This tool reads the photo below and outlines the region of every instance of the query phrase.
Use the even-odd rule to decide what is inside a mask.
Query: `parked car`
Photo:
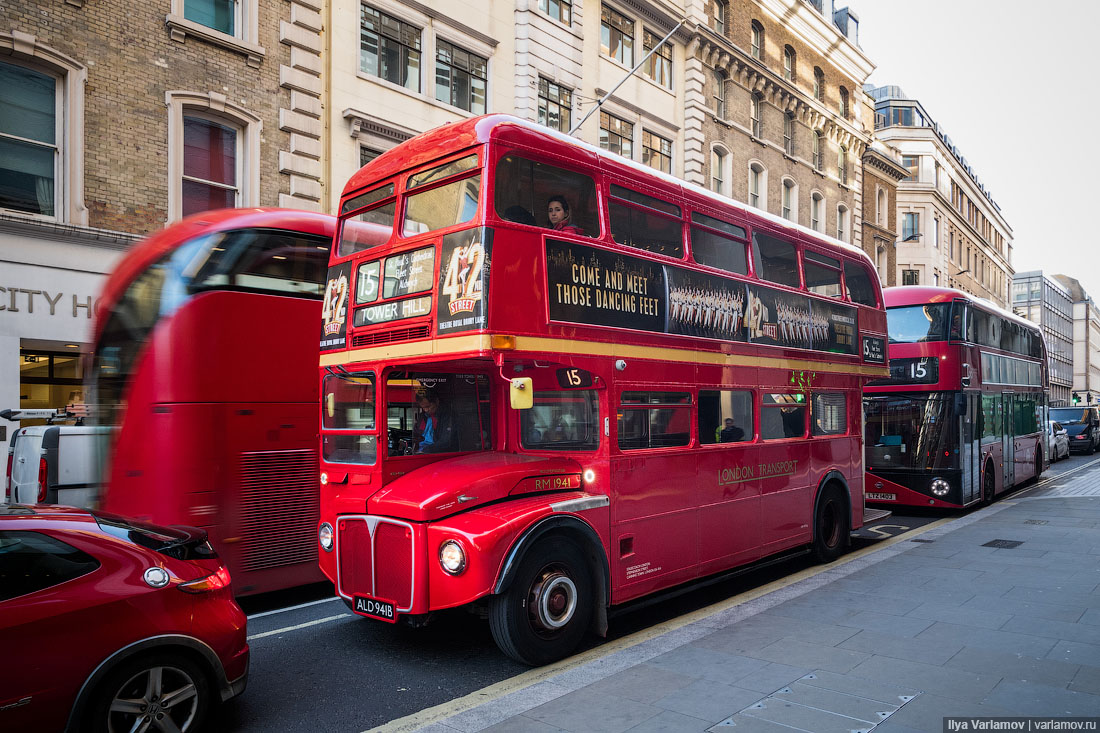
[[[1059,422],[1067,431],[1070,450],[1074,452],[1083,452],[1091,455],[1100,445],[1100,410],[1096,407],[1078,407],[1053,408],[1049,410],[1049,419]]]
[[[1051,419],[1048,423],[1047,437],[1048,435],[1048,448],[1049,462],[1052,463],[1062,458],[1068,458],[1070,454],[1068,433],[1066,429],[1059,423]]]
[[[229,573],[209,544],[205,530],[186,527],[162,527],[95,512],[60,506],[0,504],[0,648],[7,663],[0,665],[0,730],[198,730],[216,705],[244,691],[249,665],[245,614],[232,598]]]
[[[102,483],[100,458],[105,452],[105,441],[109,439],[111,428],[73,425],[38,425],[15,430],[9,447],[8,474],[8,500],[14,503],[42,503],[91,506],[97,498]]]

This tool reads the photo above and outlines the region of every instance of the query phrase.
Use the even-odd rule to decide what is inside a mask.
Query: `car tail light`
[[[47,497],[47,480],[48,470],[46,458],[41,458],[39,463],[38,482],[38,494],[37,501],[41,503],[45,502]]]
[[[181,590],[190,593],[203,593],[217,590],[228,587],[231,582],[230,574],[226,566],[221,566],[217,571],[212,574],[200,579],[183,583],[177,587]]]

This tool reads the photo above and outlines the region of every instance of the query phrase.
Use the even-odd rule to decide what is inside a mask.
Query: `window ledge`
[[[168,14],[165,22],[172,40],[182,43],[189,35],[242,54],[246,56],[248,66],[258,69],[265,55],[265,49],[261,46],[224,33],[176,15]]]

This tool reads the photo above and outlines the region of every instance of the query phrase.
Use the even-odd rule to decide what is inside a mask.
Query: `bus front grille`
[[[317,562],[317,545],[315,535],[319,512],[318,467],[317,452],[310,450],[290,450],[286,451],[263,451],[242,453],[240,459],[241,499],[242,568],[247,571]]]
[[[352,347],[362,347],[407,341],[429,337],[429,329],[427,325],[418,326],[400,329],[394,329],[363,334],[355,335],[352,340]]]
[[[348,597],[362,595],[393,602],[399,612],[407,612],[413,604],[414,560],[415,547],[412,527],[404,522],[378,517],[355,516],[339,518],[337,534],[337,548],[339,572],[339,593]]]

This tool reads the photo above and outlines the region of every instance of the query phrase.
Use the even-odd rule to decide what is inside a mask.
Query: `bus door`
[[[965,394],[966,404],[966,415],[960,417],[961,454],[960,459],[962,504],[969,504],[980,497],[980,467],[981,453],[980,448],[981,432],[978,426],[982,416],[981,394]]]
[[[1016,407],[1015,403],[1016,395],[1010,392],[1003,392],[1003,414],[1002,449],[1003,481],[1002,489],[1006,489],[1015,484],[1015,443],[1014,418]]]

